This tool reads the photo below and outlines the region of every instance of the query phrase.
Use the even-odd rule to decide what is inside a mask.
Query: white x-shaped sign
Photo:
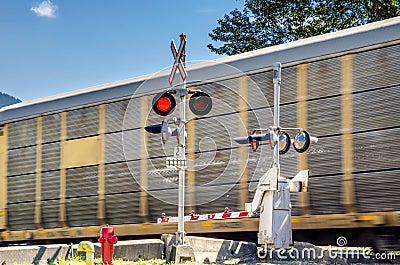
[[[174,59],[174,64],[171,70],[171,75],[170,73],[169,80],[170,85],[171,87],[177,70],[179,70],[179,71],[182,81],[186,81],[187,73],[185,67],[182,60],[183,59],[186,43],[186,39],[185,35],[182,36],[179,48],[179,50],[177,50],[173,40],[171,42],[171,46],[170,46]]]

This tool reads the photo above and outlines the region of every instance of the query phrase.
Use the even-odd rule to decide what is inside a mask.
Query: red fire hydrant
[[[102,261],[104,265],[112,265],[113,254],[114,244],[116,244],[118,240],[118,239],[114,234],[114,229],[107,224],[106,227],[102,227],[100,232],[100,236],[98,240],[101,244],[102,257]]]

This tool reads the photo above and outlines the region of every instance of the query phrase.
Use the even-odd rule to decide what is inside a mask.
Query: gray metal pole
[[[182,167],[178,169],[179,171],[179,180],[178,187],[179,185],[178,198],[178,223],[177,242],[179,246],[184,244],[185,231],[184,230],[184,216],[185,194],[185,167]],[[178,148],[180,148],[180,153],[186,161],[185,147],[186,149],[186,141],[185,137],[186,133],[186,101],[187,95],[186,80],[184,80],[182,90],[184,91],[180,95],[180,118],[179,131]],[[185,55],[186,57],[185,50],[183,52],[183,63],[185,67]],[[181,36],[181,43],[183,36],[183,32]]]
[[[281,75],[281,63],[277,62],[274,66],[273,73],[274,93],[274,127],[277,128],[279,127],[280,103],[280,95]],[[278,177],[279,175],[280,162],[279,159],[279,134],[278,136],[278,141],[275,146],[274,149],[274,166],[279,169],[278,170]]]
[[[178,204],[178,236],[177,241],[179,245],[184,244],[184,208],[185,200],[184,202],[185,197],[184,192],[185,194],[185,168],[183,167],[178,169],[179,171],[179,181]],[[185,124],[186,110],[186,95],[180,97],[180,115],[179,144],[180,152],[186,160],[185,149],[185,134],[186,128]]]

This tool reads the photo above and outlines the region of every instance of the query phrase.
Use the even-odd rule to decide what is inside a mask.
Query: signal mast
[[[268,141],[274,150],[273,159],[273,164],[261,178],[259,182],[252,202],[245,205],[245,209],[251,216],[260,215],[258,239],[258,244],[263,246],[258,250],[260,255],[262,253],[267,253],[269,249],[278,248],[282,248],[289,249],[292,244],[292,230],[291,215],[290,192],[308,192],[308,186],[309,170],[300,170],[294,178],[281,177],[280,172],[280,163],[279,156],[288,152],[292,143],[295,150],[299,153],[305,152],[309,147],[311,142],[316,142],[319,140],[315,137],[311,137],[308,132],[300,128],[287,128],[281,127],[279,122],[280,102],[281,68],[281,63],[276,63],[273,68],[274,72],[273,76],[274,90],[274,125],[266,129],[257,129],[253,130],[252,134],[245,137],[233,138],[238,144],[248,144],[253,151],[256,151],[261,141]],[[292,140],[286,131],[295,131],[296,133]]]
[[[186,151],[186,122],[186,105],[187,97],[190,93],[189,106],[190,109],[195,115],[200,116],[208,114],[212,108],[212,101],[210,96],[206,93],[199,90],[189,90],[186,86],[186,80],[187,76],[185,62],[185,55],[186,37],[182,32],[179,49],[177,50],[173,40],[171,43],[171,50],[175,60],[169,79],[170,86],[172,87],[173,81],[176,73],[178,70],[182,81],[182,88],[172,88],[157,94],[153,99],[152,104],[152,108],[159,116],[167,116],[173,112],[176,106],[174,94],[180,98],[179,105],[179,117],[170,117],[166,118],[159,124],[146,126],[145,130],[150,133],[161,134],[161,140],[164,145],[172,135],[177,137],[177,144],[175,148],[173,157],[167,157],[166,162],[167,167],[175,168],[178,172],[179,176],[178,213],[178,228],[176,240],[176,245],[181,246],[185,245],[184,214],[185,171],[187,166]]]

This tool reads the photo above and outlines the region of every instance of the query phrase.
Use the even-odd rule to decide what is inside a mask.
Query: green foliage
[[[346,0],[342,1],[328,0],[245,0],[244,8],[242,11],[235,9],[218,21],[219,26],[212,30],[209,35],[213,41],[222,42],[222,46],[216,47],[212,44],[206,45],[213,53],[231,55],[301,39],[344,29],[376,21],[382,20],[400,15],[400,0]]]

